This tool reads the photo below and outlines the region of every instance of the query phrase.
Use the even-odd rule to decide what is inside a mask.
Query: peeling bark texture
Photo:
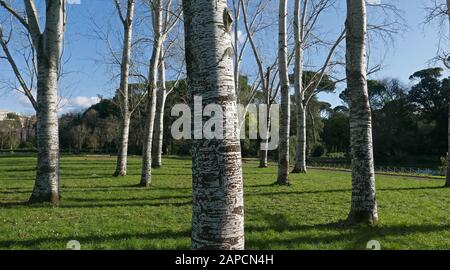
[[[364,0],[347,0],[347,17],[346,26],[347,34],[346,70],[348,87],[351,101],[350,112],[351,149],[352,157],[352,190],[351,209],[348,218],[348,223],[352,224],[359,223],[368,223],[374,225],[378,222],[375,182],[372,135],[371,113],[368,94],[366,67],[366,39],[367,29],[366,6]]]
[[[278,174],[277,183],[281,185],[290,185],[288,178],[289,174],[289,142],[290,120],[290,100],[289,85],[287,61],[287,0],[280,0],[279,11],[279,48],[278,55],[279,69],[281,92],[280,120],[279,139],[279,149]]]
[[[134,0],[128,0],[126,20],[123,21],[124,31],[123,50],[122,54],[121,69],[119,95],[122,114],[121,123],[121,136],[119,144],[119,151],[117,157],[117,161],[116,170],[113,176],[126,176],[127,172],[128,143],[129,137],[129,131],[131,115],[129,104],[128,81],[130,70],[131,49],[132,43],[132,25],[134,14],[134,8],[135,4]],[[122,12],[119,9],[118,12]]]
[[[159,84],[157,92],[157,100],[155,121],[154,132],[154,136],[152,152],[153,152],[152,165],[153,168],[158,168],[162,166],[162,157],[164,126],[164,112],[167,93],[166,91],[165,72],[165,62],[162,56],[160,58],[159,71]],[[161,50],[161,56],[164,54]]]
[[[229,53],[232,47],[230,31],[231,27],[226,0],[183,0],[188,85],[191,96],[191,107],[195,96],[201,96],[204,104],[216,104],[222,107],[224,116],[223,121],[224,139],[193,139],[192,144],[193,205],[192,228],[192,249],[208,249],[237,250],[244,249],[244,219],[242,166],[239,134],[238,113],[234,80],[232,57]],[[209,120],[204,117],[203,121]]]
[[[297,114],[296,155],[294,168],[292,173],[307,173],[306,164],[306,120],[305,113],[306,107],[303,103],[304,97],[303,84],[303,80],[302,76],[303,72],[303,47],[302,49],[303,29],[301,19],[300,0],[295,0],[294,15],[294,25],[295,47],[295,60],[294,81],[295,95]]]
[[[36,180],[32,194],[29,200],[30,203],[43,202],[50,202],[53,204],[58,204],[60,199],[59,186],[59,141],[57,108],[58,106],[58,72],[63,41],[65,18],[65,1],[61,0],[46,2],[45,30],[43,34],[34,33],[33,36],[39,36],[39,41],[37,51],[37,64],[38,68],[37,83],[37,152],[38,150]]]
[[[143,151],[142,173],[141,174],[140,186],[147,187],[151,185],[152,155],[152,150],[153,134],[156,110],[156,98],[157,80],[158,68],[162,44],[162,39],[161,35],[162,29],[162,9],[161,0],[155,0],[153,3],[153,19],[154,41],[152,54],[149,69],[149,79],[147,99],[146,119],[145,128]]]

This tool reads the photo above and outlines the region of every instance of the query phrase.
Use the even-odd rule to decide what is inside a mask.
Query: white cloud
[[[67,3],[70,5],[76,5],[77,3],[77,5],[81,4],[81,0],[67,0]]]
[[[86,109],[100,102],[100,98],[95,96],[96,97],[81,96],[77,96],[72,98],[59,97],[58,106],[58,113],[64,113],[72,111],[81,111]],[[30,101],[25,95],[21,94],[17,94],[18,98],[17,100],[22,109],[30,110],[34,110]],[[33,95],[36,96],[35,92],[33,90]]]
[[[380,5],[381,4],[381,0],[367,0],[365,1],[369,4],[376,5]]]
[[[61,98],[60,105],[60,111],[64,112],[71,111],[78,111],[86,109],[100,102],[100,98],[98,97],[77,96],[77,97],[70,99],[65,98]]]
[[[240,44],[244,43],[245,39],[246,39],[246,35],[240,30],[238,30],[238,40]],[[234,33],[232,36],[232,40],[231,40],[234,45]]]

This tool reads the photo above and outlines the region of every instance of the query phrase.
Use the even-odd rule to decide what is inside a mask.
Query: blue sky
[[[81,0],[80,5],[70,5],[67,28],[65,53],[67,62],[65,66],[66,75],[61,85],[61,93],[64,106],[63,111],[78,110],[89,106],[98,100],[97,95],[110,96],[116,87],[116,82],[112,79],[108,68],[100,63],[101,57],[105,52],[105,44],[92,37],[92,17],[101,28],[109,20],[117,23],[112,3],[108,0]],[[371,77],[378,78],[393,77],[401,79],[405,84],[409,84],[408,77],[415,71],[428,67],[429,61],[436,53],[439,39],[437,26],[425,26],[421,24],[425,16],[424,6],[427,0],[398,0],[393,2],[403,11],[403,15],[409,28],[402,31],[402,35],[396,38],[394,46],[375,46],[373,55],[384,56],[383,69]],[[0,109],[5,109],[29,115],[33,111],[27,100],[17,93],[11,93],[2,88],[0,95]],[[326,16],[323,21],[322,25],[335,25],[335,29],[329,31],[337,31],[341,29],[345,14],[341,9],[338,14]],[[0,60],[0,78],[13,79],[8,63]],[[335,106],[341,103],[337,93],[333,94],[321,94],[319,98],[330,103]],[[251,61],[244,61],[244,65],[248,65],[247,69],[251,69]],[[270,39],[274,40],[278,37],[274,33]],[[248,54],[252,53],[248,48]]]

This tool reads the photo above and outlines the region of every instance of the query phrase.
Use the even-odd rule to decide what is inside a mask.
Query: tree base
[[[32,194],[28,201],[29,204],[50,203],[54,206],[60,205],[59,204],[61,198],[60,194],[59,194],[55,192],[50,192],[52,193],[40,193],[37,195],[35,195],[35,193]]]
[[[268,168],[268,167],[267,163],[266,165],[262,165],[260,164],[258,168]]]
[[[348,216],[347,220],[344,221],[344,225],[349,226],[360,225],[364,225],[375,226],[378,222],[378,217],[377,217],[370,211],[351,211]]]
[[[138,184],[138,188],[139,187],[147,188],[151,186],[151,182],[142,181]]]
[[[112,175],[115,177],[123,177],[127,175],[127,172],[125,171],[117,171]]]
[[[446,181],[446,183],[444,187],[446,188],[450,188],[450,181]]]
[[[152,168],[156,169],[161,168],[161,164],[152,164]]]
[[[277,180],[274,184],[274,185],[283,186],[291,186],[291,184],[289,180],[287,179],[285,180]]]
[[[291,173],[296,174],[307,174],[307,170],[306,168],[302,169],[294,168]]]

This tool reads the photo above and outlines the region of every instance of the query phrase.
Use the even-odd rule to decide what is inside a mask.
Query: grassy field
[[[164,159],[164,168],[154,170],[153,186],[147,189],[135,187],[139,180],[140,158],[130,158],[129,177],[113,179],[114,157],[87,157],[63,157],[61,168],[62,203],[58,208],[41,205],[28,206],[22,203],[28,199],[33,185],[35,159],[30,157],[0,157],[0,249],[65,249],[68,241],[74,239],[79,241],[84,249],[190,249],[191,197],[191,171],[189,159],[173,158]],[[244,163],[246,249],[364,249],[368,240],[379,240],[383,249],[450,249],[450,189],[441,188],[445,182],[438,180],[425,180],[386,176],[378,176],[377,181],[380,224],[375,227],[344,228],[335,224],[345,218],[349,208],[351,189],[350,173],[312,170],[306,175],[291,175],[292,187],[271,186],[276,178],[276,167],[257,169],[257,162],[249,160]]]

